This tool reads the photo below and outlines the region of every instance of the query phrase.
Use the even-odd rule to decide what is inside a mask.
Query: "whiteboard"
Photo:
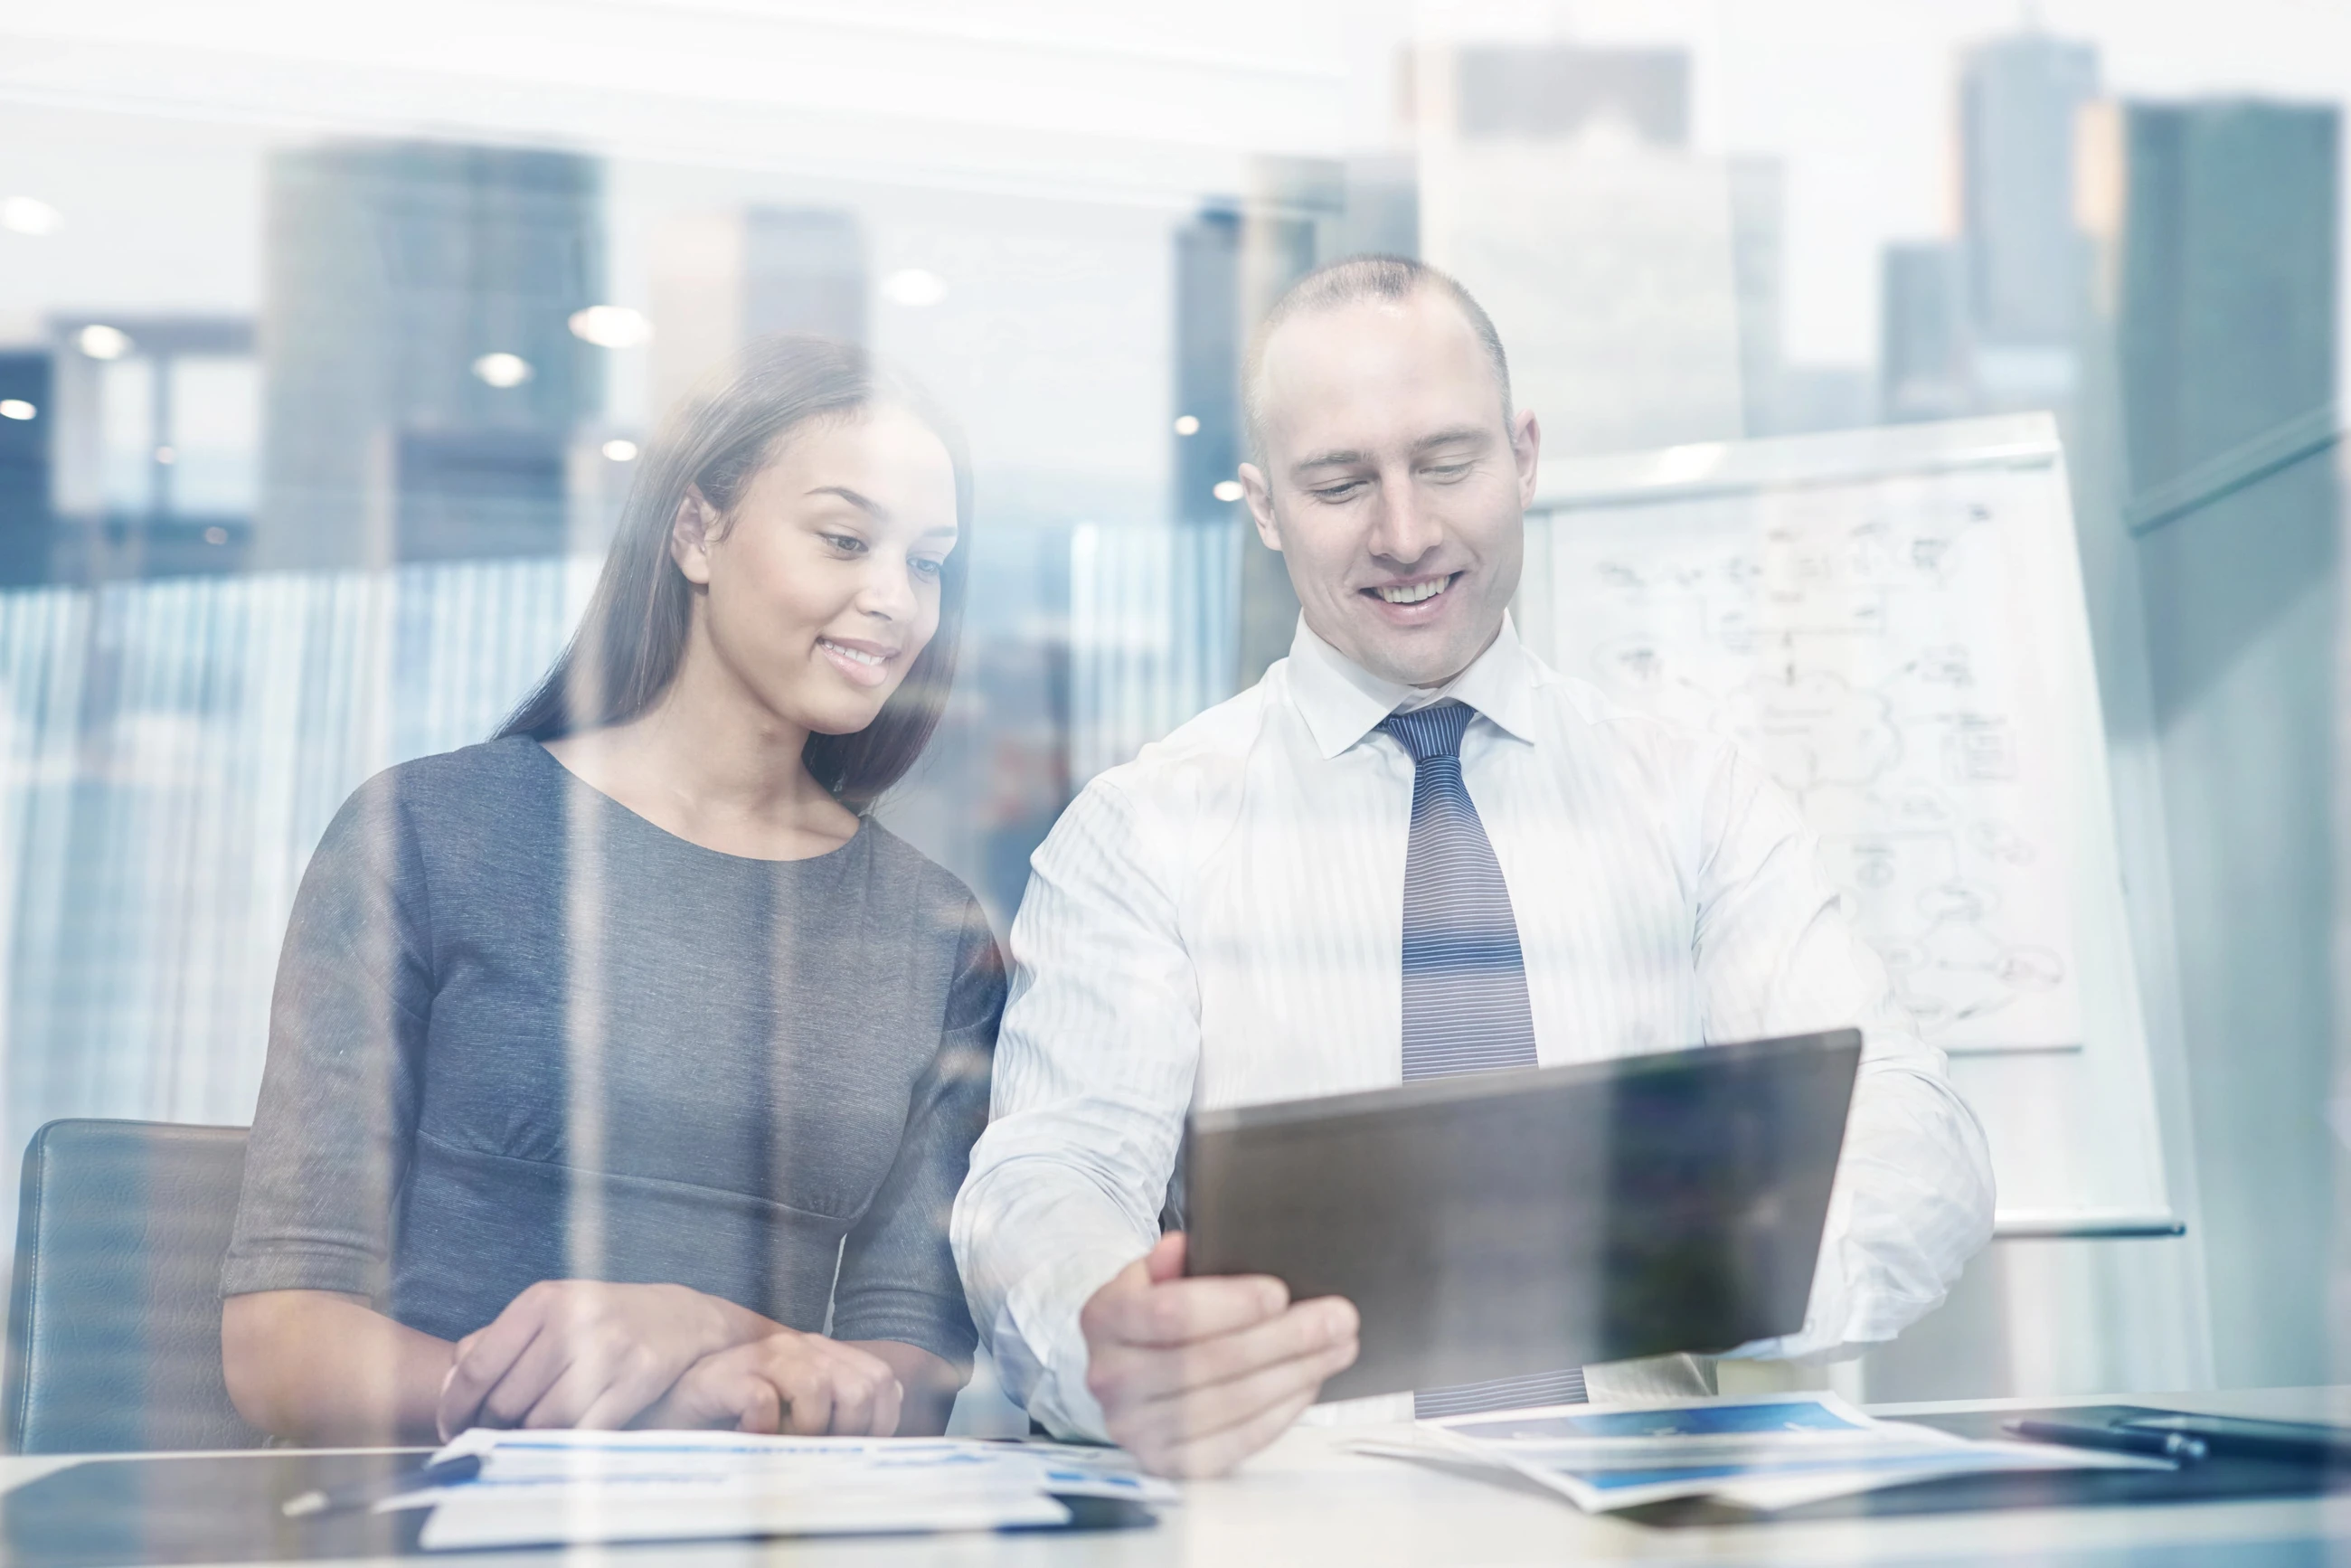
[[[1823,865],[1927,1040],[1943,1049],[1991,1140],[2006,1230],[2021,1234],[2168,1221],[2155,1096],[2122,883],[2097,689],[2065,468],[2053,421],[2032,414],[1575,459],[1544,465],[1515,618],[1527,643],[1553,667],[1591,681],[1618,703],[1739,738],[1796,800],[1819,839]]]

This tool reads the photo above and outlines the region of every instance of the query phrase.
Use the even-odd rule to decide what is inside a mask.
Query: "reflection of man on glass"
[[[1533,413],[1511,409],[1504,350],[1487,316],[1453,280],[1412,262],[1358,258],[1310,275],[1277,303],[1257,337],[1244,381],[1253,458],[1240,472],[1262,539],[1283,553],[1303,612],[1291,653],[1258,684],[1088,786],[1043,845],[1011,939],[1019,967],[998,1052],[994,1122],[977,1147],[952,1233],[975,1314],[1013,1394],[1056,1432],[1112,1437],[1165,1471],[1216,1473],[1271,1441],[1355,1355],[1355,1312],[1339,1300],[1291,1303],[1275,1281],[1182,1278],[1182,1238],[1158,1229],[1186,1107],[1321,1096],[1465,1071],[1551,1064],[1862,1023],[1869,1040],[1806,1322],[1798,1335],[1755,1350],[1806,1357],[1884,1341],[1936,1304],[1990,1229],[1992,1185],[1980,1130],[1891,999],[1881,966],[1847,927],[1794,810],[1751,759],[1723,740],[1625,712],[1524,652],[1505,613],[1520,578],[1523,510],[1534,495],[1540,433]],[[1583,1399],[1582,1368],[1362,1404],[1394,1417]],[[1668,1391],[1673,1363],[1593,1372],[1604,1392]],[[1703,1392],[1698,1367],[1683,1359],[1679,1392]]]

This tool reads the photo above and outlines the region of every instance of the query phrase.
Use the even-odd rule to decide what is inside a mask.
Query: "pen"
[[[2002,1429],[2021,1437],[2071,1447],[2124,1452],[2172,1459],[2179,1463],[2192,1463],[2206,1458],[2207,1445],[2201,1440],[2182,1433],[2134,1430],[2118,1427],[2032,1420],[2015,1420],[2005,1423]]]
[[[480,1454],[467,1454],[428,1464],[417,1471],[351,1483],[337,1488],[309,1490],[288,1500],[282,1507],[283,1515],[293,1519],[364,1507],[403,1493],[474,1479],[480,1472],[483,1461]]]

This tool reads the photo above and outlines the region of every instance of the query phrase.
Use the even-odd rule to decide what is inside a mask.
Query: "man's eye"
[[[1458,479],[1469,471],[1472,464],[1466,462],[1453,464],[1434,465],[1423,470],[1428,476],[1440,482],[1448,482]]]
[[[1311,493],[1318,498],[1326,502],[1340,502],[1350,498],[1363,487],[1362,481],[1349,481],[1339,485],[1314,488]]]

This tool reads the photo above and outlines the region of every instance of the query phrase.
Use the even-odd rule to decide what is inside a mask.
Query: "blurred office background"
[[[912,367],[967,422],[980,481],[965,673],[947,728],[884,817],[968,880],[1004,928],[1035,845],[1087,779],[1252,679],[1288,646],[1296,602],[1238,507],[1237,360],[1253,313],[1305,267],[1363,250],[1421,254],[1457,269],[1498,317],[1552,453],[1590,454],[2046,409],[2065,435],[2160,1133],[2164,1197],[2184,1236],[2011,1234],[1912,1337],[1834,1375],[1872,1398],[2328,1381],[2337,1159],[2351,1116],[2334,1082],[2342,291],[2341,100],[2351,92],[2351,13],[2288,0],[1987,3],[1194,0],[1185,4],[483,0],[388,5],[0,4],[0,1164],[53,1116],[249,1119],[282,921],[310,848],[342,796],[379,767],[481,738],[559,648],[660,411],[751,334],[796,328],[862,340]]]

